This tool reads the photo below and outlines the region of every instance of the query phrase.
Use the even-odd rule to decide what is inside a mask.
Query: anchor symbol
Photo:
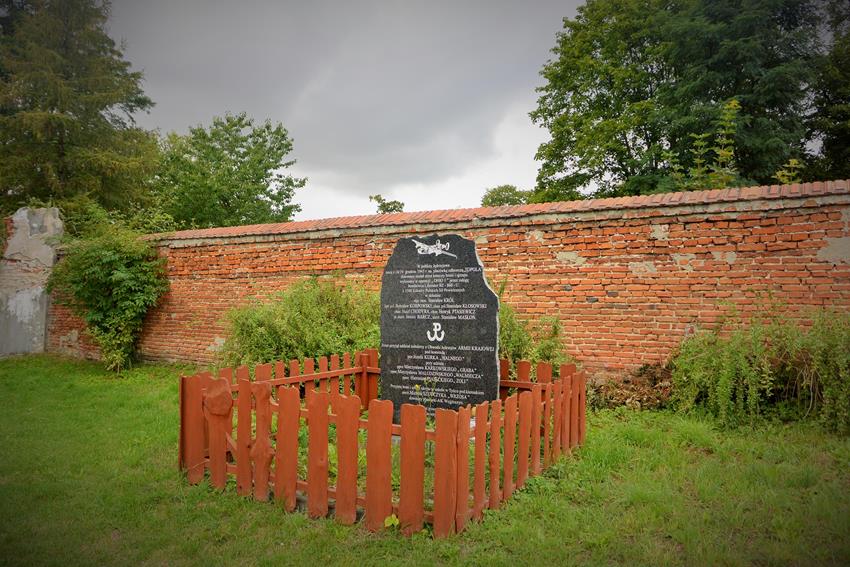
[[[435,322],[433,325],[433,330],[427,332],[427,336],[428,340],[432,342],[435,341],[442,342],[446,333],[442,330],[441,323]]]

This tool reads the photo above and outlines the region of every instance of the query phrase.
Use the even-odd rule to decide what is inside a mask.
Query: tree
[[[84,193],[109,208],[125,207],[144,198],[146,186],[143,182],[155,168],[157,148],[154,136],[136,127],[132,115],[150,108],[153,103],[141,90],[142,73],[132,71],[121,50],[105,32],[110,5],[92,0],[47,0],[31,13],[26,2],[7,1],[6,12],[10,24],[5,22],[0,52],[0,164],[0,185],[3,209],[15,208],[31,200],[60,201]]]
[[[733,142],[734,163],[728,164],[739,172],[741,182],[770,183],[775,172],[792,157],[804,154],[806,142],[807,89],[812,79],[811,66],[817,58],[817,0],[684,0],[674,3],[663,0],[588,0],[574,19],[565,19],[550,61],[540,71],[546,82],[539,90],[538,108],[530,114],[534,122],[547,128],[552,139],[540,145],[536,157],[541,162],[533,201],[582,198],[579,188],[595,185],[595,196],[643,194],[671,187],[672,155],[685,170],[694,167],[693,139],[712,131],[724,111],[724,103],[735,98],[740,104]]]
[[[488,188],[485,192],[481,201],[481,205],[487,207],[493,206],[516,205],[526,204],[528,202],[529,192],[518,189],[516,186],[508,184]]]
[[[821,143],[821,150],[810,165],[811,176],[822,179],[843,179],[850,178],[850,4],[845,0],[831,0],[827,5],[828,18],[826,35],[832,38],[832,45],[817,66],[817,79],[813,88],[815,113],[811,122],[812,133],[815,139]]]
[[[568,200],[581,198],[580,188],[590,182],[597,184],[600,194],[616,191],[627,179],[659,177],[661,156],[664,149],[664,118],[655,96],[659,86],[669,80],[670,68],[662,56],[655,15],[661,11],[662,0],[588,0],[574,20],[566,18],[552,53],[556,56],[544,66],[541,73],[547,84],[539,88],[538,108],[531,113],[532,121],[549,129],[551,140],[540,145],[535,158],[541,162],[533,200]]]
[[[396,200],[387,200],[379,194],[369,196],[369,200],[377,203],[377,212],[380,214],[403,212],[404,204],[403,202]]]
[[[180,227],[210,227],[288,221],[301,207],[291,202],[295,191],[305,185],[306,178],[296,178],[283,172],[296,162],[284,159],[293,150],[293,142],[283,124],[273,124],[268,120],[258,125],[244,113],[215,117],[208,129],[200,125],[190,129],[189,135],[182,136],[172,133],[164,140],[162,163],[155,180],[156,192],[165,202],[165,209]]]

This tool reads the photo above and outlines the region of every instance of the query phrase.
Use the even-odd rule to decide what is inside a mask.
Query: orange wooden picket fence
[[[557,459],[585,441],[586,380],[572,364],[561,366],[556,377],[550,364],[538,363],[533,380],[529,361],[517,362],[512,380],[508,361],[500,361],[500,399],[454,410],[435,409],[434,429],[426,427],[426,407],[403,404],[399,424],[392,423],[393,402],[378,399],[378,351],[368,350],[357,354],[257,365],[252,374],[247,367],[221,369],[216,377],[207,372],[181,377],[180,400],[181,423],[179,463],[192,485],[203,481],[208,470],[210,485],[223,490],[229,477],[235,477],[237,493],[264,502],[272,496],[289,513],[306,499],[307,514],[314,518],[326,517],[332,509],[337,522],[355,524],[361,511],[365,526],[374,532],[385,528],[385,520],[395,514],[402,532],[409,534],[421,530],[426,522],[432,524],[435,538],[463,531],[470,520],[481,520],[484,509],[496,509],[531,477],[539,474]],[[330,486],[329,446],[336,444],[336,481]],[[359,470],[360,430],[365,430],[365,476]],[[303,419],[307,430],[306,456],[298,438]],[[433,487],[426,495],[426,468],[430,466],[431,455]],[[393,436],[398,436],[399,457],[393,465]],[[333,424],[336,436],[328,435]]]

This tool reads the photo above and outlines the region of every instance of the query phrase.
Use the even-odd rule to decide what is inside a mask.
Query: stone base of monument
[[[212,486],[223,491],[235,476],[237,493],[261,501],[276,499],[285,511],[305,510],[310,517],[322,518],[332,514],[339,523],[352,524],[361,520],[370,531],[385,530],[385,520],[395,514],[403,533],[411,534],[432,523],[435,538],[463,531],[469,522],[481,520],[485,509],[496,509],[528,480],[585,442],[586,378],[571,365],[562,366],[554,377],[552,367],[539,364],[533,380],[527,362],[516,363],[515,380],[501,379],[498,398],[454,409],[436,408],[432,427],[426,424],[426,407],[404,403],[399,410],[399,423],[393,423],[393,401],[377,399],[380,370],[376,350],[356,354],[259,365],[254,368],[221,369],[215,376],[207,372],[181,377],[179,465],[193,485],[207,478]],[[501,362],[501,370],[507,376],[508,362]],[[399,487],[393,487],[392,478],[399,479]],[[365,473],[359,464],[365,459]]]

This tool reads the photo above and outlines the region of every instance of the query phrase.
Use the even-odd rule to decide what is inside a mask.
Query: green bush
[[[159,299],[168,287],[163,260],[157,257],[156,250],[147,242],[140,239],[138,233],[120,226],[102,225],[89,227],[87,238],[73,240],[67,243],[64,256],[52,271],[48,284],[48,291],[57,292],[56,299],[59,303],[69,306],[73,312],[86,322],[88,331],[100,349],[102,360],[108,369],[118,371],[129,364],[146,313]]]
[[[844,432],[850,431],[850,314],[821,310],[813,315],[809,326],[802,326],[783,314],[769,309],[746,324],[734,315],[724,320],[716,329],[700,332],[685,340],[673,360],[673,399],[682,411],[702,406],[728,425],[752,422],[771,414],[787,418],[805,418],[817,416],[828,428]]]
[[[499,356],[512,361],[527,360],[534,362],[547,362],[552,364],[556,372],[561,364],[572,361],[571,357],[565,352],[562,340],[562,331],[560,321],[554,317],[544,317],[535,324],[530,331],[528,324],[519,319],[514,308],[502,301],[500,305],[499,320]]]
[[[247,365],[278,360],[309,358],[378,347],[380,343],[380,301],[378,293],[369,291],[359,285],[338,280],[322,280],[313,278],[301,281],[266,301],[257,300],[228,312],[229,332],[221,353],[221,362],[227,366]],[[511,305],[501,302],[499,318],[500,323],[499,356],[513,360],[528,359],[534,362],[541,361],[550,362],[555,366],[570,360],[562,348],[560,323],[554,318],[543,318],[532,333],[524,322],[519,319]]]
[[[253,364],[279,360],[302,359],[354,351],[366,348],[376,348],[380,343],[380,301],[378,295],[356,284],[312,278],[298,282],[268,301],[256,301],[230,311],[228,315],[229,333],[222,350],[222,362],[227,365]]]

